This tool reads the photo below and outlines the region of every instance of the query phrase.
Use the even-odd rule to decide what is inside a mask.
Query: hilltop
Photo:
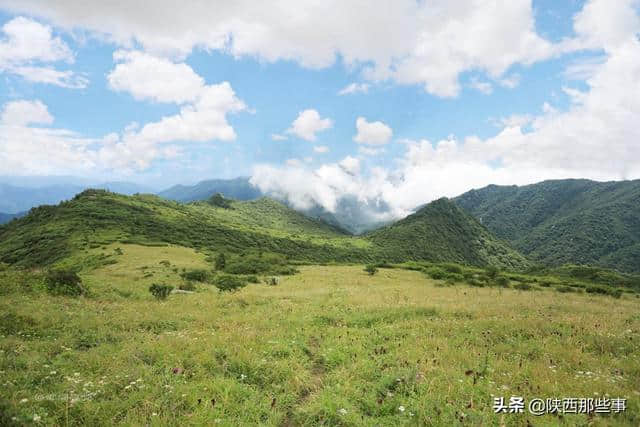
[[[598,182],[586,180],[554,180],[520,187],[491,185],[482,189],[470,191],[454,199],[457,204],[475,217],[498,237],[506,240],[515,248],[533,260],[547,265],[554,266],[570,263],[596,265],[625,271],[640,272],[640,180],[615,182]]]
[[[527,267],[528,263],[523,257],[495,238],[474,219],[449,201],[442,200],[431,203],[415,214],[393,225],[362,236],[353,236],[339,227],[304,215],[272,199],[264,198],[252,201],[226,201],[224,206],[217,206],[205,201],[184,204],[151,195],[125,196],[101,190],[87,190],[68,201],[55,206],[42,206],[31,210],[28,215],[0,227],[0,261],[27,266],[36,266],[71,261],[83,264],[105,261],[89,259],[89,250],[115,242],[151,245],[176,245],[208,252],[228,251],[238,253],[245,251],[271,252],[284,255],[291,259],[308,262],[447,261],[480,266],[493,265],[500,268],[519,269]]]
[[[374,231],[366,237],[382,249],[386,258],[394,260],[416,260],[445,261],[476,265],[493,265],[513,269],[520,269],[529,265],[528,261],[504,242],[497,239],[475,219],[446,198],[442,198],[426,205],[413,214],[393,224]]]

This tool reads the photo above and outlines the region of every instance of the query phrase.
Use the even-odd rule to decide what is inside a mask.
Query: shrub
[[[45,285],[49,293],[53,295],[78,296],[86,294],[86,290],[83,285],[81,278],[74,271],[66,269],[60,269],[56,270],[50,270],[47,274],[45,280]]]
[[[576,291],[573,287],[564,285],[560,285],[562,286],[555,287],[556,291],[563,293],[567,293],[576,292]]]
[[[149,292],[158,300],[165,300],[169,295],[173,289],[173,286],[169,285],[161,284],[152,284],[149,289]]]
[[[225,269],[226,263],[226,258],[224,254],[225,253],[220,253],[216,256],[215,261],[215,266],[216,270],[220,271]]]
[[[462,282],[464,281],[464,277],[462,274],[454,273],[453,272],[451,273],[446,274],[444,278],[449,282],[453,283]]]
[[[246,279],[249,283],[253,283],[255,284],[260,283],[260,282],[257,276],[255,275],[250,275],[246,277]]]
[[[279,284],[279,278],[277,277],[269,277],[265,279],[266,284],[270,285],[271,286],[275,286]]]
[[[214,284],[219,290],[224,291],[234,291],[243,287],[246,286],[247,282],[245,278],[240,277],[231,275],[225,275],[220,275],[214,280]]]
[[[499,276],[497,277],[496,277],[494,282],[497,286],[505,288],[509,286],[509,280],[507,277],[503,276]],[[519,290],[518,286],[523,285],[525,285],[530,288],[530,285],[529,285],[525,283],[517,283],[514,287]]]
[[[532,286],[527,283],[516,283],[513,287],[514,289],[526,291],[532,289]]]
[[[186,280],[190,281],[205,282],[209,281],[211,274],[207,270],[201,269],[195,269],[193,270],[189,270],[181,273],[181,277]]]
[[[462,269],[459,265],[455,264],[448,263],[446,264],[441,264],[441,268],[450,273],[462,274]]]
[[[242,256],[238,256],[226,261],[225,272],[231,274],[237,274],[252,275],[268,273],[283,275],[291,275],[297,273],[298,270],[288,265],[285,257],[278,254],[268,253],[266,254],[250,254]]]
[[[378,268],[374,265],[370,264],[365,266],[364,271],[368,273],[368,274],[372,276],[376,274],[378,272]]]
[[[430,277],[433,279],[438,280],[444,279],[447,275],[445,271],[438,267],[430,267],[426,269],[425,268],[425,273]]]
[[[231,201],[228,199],[224,198],[224,197],[221,193],[217,193],[215,194],[209,198],[208,203],[214,206],[220,207],[226,209],[231,209]]]
[[[472,278],[468,280],[468,284],[475,287],[484,287],[485,285],[485,283],[480,280],[476,278]]]
[[[601,286],[591,285],[593,286],[587,286],[586,288],[586,292],[589,293],[601,294],[605,295],[610,293],[609,289],[605,287]]]
[[[180,284],[179,287],[180,290],[189,291],[194,291],[197,289],[195,284],[192,282],[191,281],[187,281]]]
[[[486,273],[486,274],[489,278],[494,279],[499,273],[499,269],[495,266],[489,266],[485,269]]]

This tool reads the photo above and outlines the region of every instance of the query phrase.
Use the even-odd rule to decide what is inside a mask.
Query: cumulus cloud
[[[164,103],[176,103],[180,104],[196,100],[202,92],[205,85],[204,79],[194,72],[191,67],[183,63],[175,63],[166,59],[153,56],[143,52],[135,51],[120,51],[115,52],[113,56],[117,64],[107,77],[108,84],[113,90],[127,92],[131,94],[136,100],[151,100]]]
[[[354,141],[361,144],[372,145],[383,145],[389,142],[393,134],[392,129],[381,121],[368,122],[365,117],[357,117],[356,124],[357,133],[353,138]]]
[[[61,71],[45,64],[59,62],[73,63],[74,59],[72,52],[66,43],[58,37],[53,36],[51,27],[39,23],[33,20],[23,17],[16,17],[4,24],[1,29],[0,36],[0,72],[4,72],[18,75],[32,82],[45,83],[71,88],[82,88],[87,86],[88,80],[83,76],[70,71]]]
[[[338,93],[338,95],[342,96],[343,95],[361,93],[367,93],[369,89],[370,85],[366,83],[352,83],[341,89]]]
[[[293,122],[290,128],[286,130],[287,133],[295,135],[307,141],[315,141],[317,138],[316,133],[329,129],[333,126],[332,120],[328,118],[321,118],[320,114],[314,109],[306,109],[308,110],[301,111],[298,116]]]
[[[359,169],[358,173],[349,173],[340,162],[327,164],[311,169],[298,169],[294,172],[286,168],[264,165],[257,166],[251,180],[265,192],[272,192],[302,207],[317,204],[332,212],[339,208],[341,199],[354,198],[364,205],[381,204],[388,207],[386,214],[393,218],[403,216],[419,205],[442,196],[452,197],[474,188],[479,188],[489,184],[522,185],[549,179],[588,178],[601,181],[640,178],[640,130],[637,125],[640,120],[640,42],[636,35],[640,28],[636,20],[625,17],[636,13],[630,1],[620,5],[629,7],[623,14],[604,11],[610,3],[602,0],[592,0],[575,19],[576,32],[582,39],[603,48],[604,58],[591,66],[585,90],[568,87],[564,90],[570,101],[570,107],[564,112],[545,102],[537,115],[510,116],[502,121],[502,129],[493,137],[482,139],[473,135],[460,139],[404,141],[405,151],[390,168]],[[289,179],[293,173],[306,184],[301,185]],[[623,15],[624,19],[621,26],[615,25]],[[595,15],[602,14],[599,20],[593,19]],[[606,16],[611,22],[602,22]]]
[[[27,100],[11,101],[4,105],[2,112],[0,115],[0,123],[9,126],[24,126],[30,124],[49,124],[53,123],[53,117],[49,112],[47,106],[39,100],[31,101]]]
[[[469,86],[470,87],[486,95],[490,95],[493,91],[493,87],[491,83],[487,81],[483,81],[478,79],[477,77],[473,77],[470,81]]]
[[[309,68],[330,67],[339,58],[349,68],[362,70],[361,76],[371,81],[390,80],[400,84],[421,85],[428,93],[444,97],[456,96],[460,91],[459,77],[462,72],[473,70],[487,73],[491,79],[498,79],[514,64],[531,64],[569,50],[595,44],[587,37],[573,44],[553,44],[541,37],[536,31],[531,0],[524,0],[479,2],[475,0],[436,0],[425,2],[411,0],[343,1],[303,2],[292,0],[258,3],[247,0],[216,3],[214,14],[208,1],[191,1],[178,4],[173,0],[157,0],[150,14],[148,4],[135,2],[123,8],[108,2],[87,2],[83,0],[44,2],[37,0],[2,0],[4,7],[15,12],[24,12],[44,18],[67,30],[80,28],[127,48],[138,45],[151,54],[184,58],[195,48],[221,51],[236,57],[251,57],[270,62],[289,59]],[[584,18],[579,27],[585,33],[593,33],[593,27],[599,25]],[[617,27],[612,26],[597,30],[613,41]],[[623,28],[633,25],[628,15],[610,16],[619,20]],[[605,3],[601,12],[610,15]],[[353,90],[361,89],[365,86],[353,86]]]
[[[329,148],[330,147],[321,145],[322,146],[314,146],[313,148],[314,152],[319,153],[325,153],[329,152]]]

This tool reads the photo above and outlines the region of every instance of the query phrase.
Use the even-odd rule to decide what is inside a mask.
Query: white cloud
[[[363,155],[368,156],[375,156],[381,154],[385,152],[384,148],[376,148],[365,146],[361,146],[358,148],[358,152]]]
[[[311,141],[315,141],[317,138],[316,133],[329,129],[333,126],[332,120],[328,118],[323,119],[317,111],[313,109],[306,109],[308,110],[301,111],[298,116],[293,122],[290,128],[285,131],[288,133],[293,134],[304,140]]]
[[[357,133],[354,137],[353,140],[361,144],[374,145],[383,145],[390,141],[393,134],[392,129],[381,121],[368,122],[365,117],[357,117],[356,124]]]
[[[53,117],[49,112],[47,106],[38,100],[33,101],[23,100],[9,102],[4,105],[2,112],[0,115],[0,123],[4,125],[13,126],[24,126],[30,124],[49,124],[53,123]]]
[[[519,85],[521,77],[519,74],[512,74],[498,80],[498,83],[502,86],[511,89],[513,89]]]
[[[313,148],[314,152],[319,153],[325,153],[329,152],[329,148],[328,146],[324,146],[320,145],[322,146],[314,146]]]
[[[469,87],[470,87],[486,95],[490,94],[493,92],[493,88],[492,84],[486,81],[482,81],[477,78],[478,77],[474,77],[470,79]]]
[[[74,58],[70,49],[62,39],[53,36],[51,27],[39,23],[24,17],[16,17],[4,24],[1,29],[0,38],[0,72],[4,72],[18,75],[32,82],[52,84],[69,88],[83,88],[88,85],[88,81],[84,76],[78,75],[71,71],[61,71],[43,64],[63,61],[69,63],[73,62]]]
[[[456,96],[460,90],[459,75],[467,70],[486,72],[491,79],[498,79],[514,64],[529,64],[593,43],[587,38],[577,42],[554,45],[537,34],[531,0],[521,0],[480,2],[476,0],[436,0],[425,2],[412,0],[344,1],[303,2],[292,0],[258,3],[253,1],[217,2],[212,15],[210,2],[194,1],[177,4],[172,0],[156,0],[151,14],[147,3],[135,1],[124,8],[109,2],[89,2],[82,0],[43,2],[39,0],[3,0],[3,6],[9,10],[42,17],[67,30],[79,28],[128,48],[139,45],[149,53],[184,58],[195,48],[221,51],[236,57],[250,57],[265,61],[291,60],[310,68],[330,67],[338,57],[348,68],[363,70],[362,77],[372,81],[390,79],[396,83],[421,85],[428,93],[445,97]],[[613,41],[618,30],[614,24],[606,28],[598,27],[599,35]],[[578,28],[590,33],[596,24],[585,18]],[[625,28],[633,25],[629,16],[614,16]],[[601,13],[611,14],[604,1]]]
[[[191,67],[183,63],[175,63],[166,59],[157,57],[138,51],[116,51],[113,56],[118,65],[106,76],[112,90],[128,92],[137,100],[152,100],[157,102],[182,104],[182,103],[195,101],[200,95],[205,85],[204,79],[194,72]]]
[[[343,95],[361,93],[367,93],[369,89],[370,85],[366,83],[352,83],[341,89],[338,93],[338,95],[342,96]]]
[[[560,111],[548,103],[541,105],[541,114],[513,116],[503,119],[503,127],[497,135],[483,140],[473,135],[460,140],[453,138],[440,141],[405,141],[406,150],[391,169],[374,168],[354,174],[347,173],[340,165],[327,164],[311,170],[303,169],[296,171],[298,179],[304,179],[309,186],[292,184],[289,170],[262,165],[256,167],[252,180],[263,192],[273,192],[298,204],[310,206],[316,203],[333,212],[344,198],[354,197],[364,204],[381,203],[389,207],[388,216],[399,217],[405,215],[418,205],[443,196],[452,197],[474,188],[479,188],[489,184],[524,185],[548,179],[587,178],[601,181],[640,178],[640,129],[637,125],[640,120],[640,42],[636,36],[640,26],[625,24],[615,25],[621,14],[602,11],[593,4],[611,6],[611,2],[589,2],[583,14],[603,13],[597,25],[586,26],[582,14],[576,18],[577,31],[582,39],[602,46],[606,58],[593,66],[586,81],[587,89],[564,88],[571,102],[567,111]],[[526,125],[531,129],[525,132],[521,128]],[[626,10],[627,14],[635,14],[635,10]],[[629,23],[636,20],[625,18]]]
[[[360,160],[352,156],[348,156],[339,162],[339,166],[346,172],[349,174],[354,175],[358,174],[360,171]]]
[[[288,139],[289,138],[285,135],[274,133],[275,134],[271,134],[271,139],[274,141],[283,141]]]

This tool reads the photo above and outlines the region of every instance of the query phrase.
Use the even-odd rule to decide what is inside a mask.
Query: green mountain
[[[66,262],[86,264],[100,260],[89,259],[91,250],[114,242],[145,244],[149,246],[170,244],[193,248],[210,253],[225,251],[236,253],[251,251],[279,253],[296,260],[314,262],[356,262],[421,260],[458,262],[473,265],[492,265],[516,269],[528,265],[524,258],[493,237],[469,215],[447,200],[441,200],[428,205],[417,213],[393,225],[364,236],[354,236],[333,225],[306,216],[276,201],[266,198],[250,201],[231,201],[221,197],[185,204],[150,195],[125,196],[101,190],[87,190],[68,201],[55,206],[42,206],[33,209],[25,216],[0,227],[0,261],[25,266],[35,266]]]
[[[160,196],[167,199],[178,201],[187,202],[201,200],[205,200],[217,193],[221,193],[226,197],[238,200],[253,200],[259,198],[264,195],[260,191],[249,183],[249,178],[243,177],[227,180],[223,179],[215,179],[202,181],[194,185],[176,185],[157,194]]]
[[[553,180],[525,186],[489,186],[479,190],[472,190],[454,199],[457,204],[470,213],[497,236],[508,241],[512,246],[531,259],[547,265],[555,266],[569,263],[596,265],[626,271],[640,272],[640,180],[615,182],[597,182],[586,180]]]
[[[505,243],[497,239],[475,219],[446,198],[442,198],[426,205],[413,214],[393,224],[371,232],[366,237],[380,247],[385,258],[391,260],[425,260],[441,262],[454,262],[473,265],[493,265],[511,269],[520,269],[529,265],[528,261]]]

